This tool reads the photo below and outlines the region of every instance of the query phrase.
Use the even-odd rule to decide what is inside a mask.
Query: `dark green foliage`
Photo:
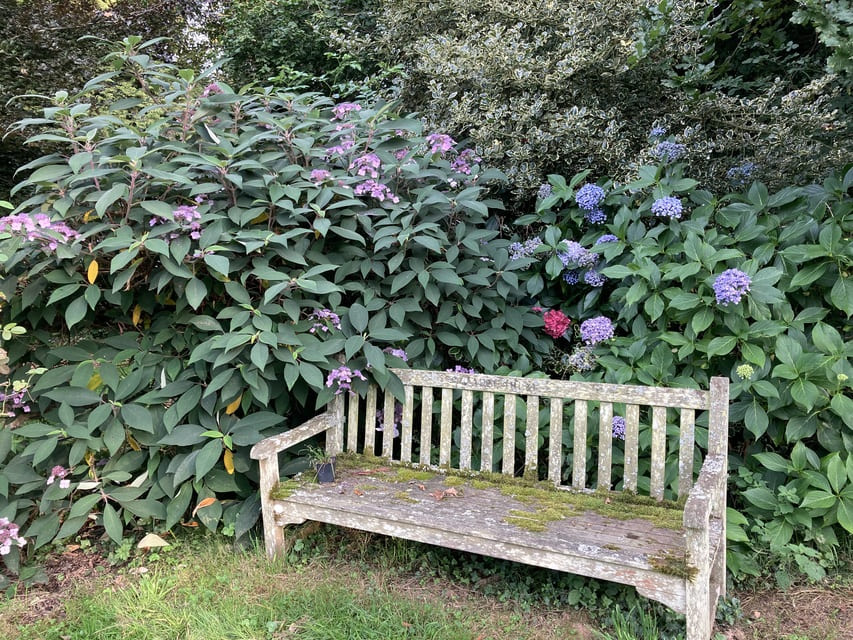
[[[505,245],[487,225],[495,201],[483,200],[485,183],[501,177],[454,148],[434,152],[419,120],[394,118],[386,105],[333,112],[333,102],[314,94],[234,92],[210,81],[215,67],[200,75],[149,58],[136,37],[110,58],[116,70],[99,76],[73,97],[59,92],[41,118],[23,122],[40,130],[30,141],[54,140],[61,149],[24,167],[25,180],[15,189],[20,213],[44,212],[78,230],[80,238],[55,247],[6,233],[3,290],[9,300],[4,319],[28,326],[33,341],[3,336],[15,379],[26,379],[27,361],[49,368],[26,386],[33,401],[32,421],[16,429],[0,428],[0,514],[20,523],[36,546],[75,534],[93,512],[112,539],[120,539],[125,525],[145,519],[166,530],[181,522],[191,506],[212,498],[196,514],[203,525],[241,536],[258,517],[254,467],[248,449],[264,435],[294,425],[332,397],[324,381],[340,358],[385,386],[402,390],[385,366],[405,364],[384,349],[402,347],[420,367],[443,367],[462,357],[485,371],[509,364],[524,369],[546,349],[539,316],[517,305],[522,295]],[[146,98],[121,99],[97,114],[90,101],[130,77],[138,83]],[[45,486],[45,477],[54,465],[73,469],[71,487]],[[374,174],[386,197],[361,192]],[[470,174],[450,167],[468,157]],[[314,316],[324,308],[337,315],[339,321]],[[360,173],[359,157],[377,161]],[[329,149],[352,144],[350,152]]]

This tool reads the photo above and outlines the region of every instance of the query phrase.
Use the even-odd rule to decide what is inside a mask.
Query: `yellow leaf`
[[[216,498],[212,497],[208,497],[199,502],[193,511],[191,517],[195,517],[197,511],[213,504],[216,502]]]
[[[99,272],[99,268],[98,264],[96,260],[92,260],[88,267],[87,274],[88,283],[93,284],[97,278]]]
[[[233,461],[233,453],[230,449],[225,449],[223,459],[224,465],[228,474],[233,475],[235,471]]]
[[[130,447],[135,451],[140,451],[141,447],[137,441],[133,437],[133,436],[128,433],[126,436],[126,439]]]
[[[132,321],[134,325],[138,325],[141,315],[142,310],[139,304],[134,307],[132,314]]]
[[[265,212],[250,221],[250,224],[258,224],[264,222],[266,222],[269,218],[269,214]]]
[[[227,415],[231,415],[235,413],[239,407],[242,399],[242,394],[232,402],[226,407],[225,412]]]
[[[92,391],[96,391],[100,387],[102,383],[102,378],[99,373],[94,373],[91,377],[87,384],[87,388]]]
[[[90,214],[94,212],[94,208],[86,211],[83,218],[83,222],[86,223],[90,221]]]

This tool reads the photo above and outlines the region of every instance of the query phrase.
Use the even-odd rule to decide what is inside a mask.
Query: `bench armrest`
[[[328,413],[323,413],[307,421],[300,426],[284,433],[269,437],[255,444],[250,451],[250,458],[258,460],[265,459],[273,456],[282,451],[307,440],[313,436],[328,430],[334,426],[335,415]]]
[[[683,522],[686,529],[706,529],[715,505],[724,502],[726,487],[726,459],[724,455],[707,455],[696,483],[689,493],[685,506]]]

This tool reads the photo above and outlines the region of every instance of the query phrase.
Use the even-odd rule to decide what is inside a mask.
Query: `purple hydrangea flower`
[[[571,368],[578,372],[583,372],[590,371],[595,368],[597,360],[590,346],[583,346],[574,350],[572,354],[568,358],[568,363]]]
[[[432,154],[439,153],[443,154],[451,149],[456,143],[453,138],[446,134],[433,133],[426,137],[426,142],[429,147]]]
[[[611,320],[604,316],[598,316],[585,321],[580,326],[580,332],[581,338],[585,344],[594,345],[614,337],[614,328]]]
[[[605,222],[607,218],[606,214],[603,209],[599,208],[595,208],[585,212],[584,216],[587,222],[591,224],[601,224]]]
[[[605,234],[600,237],[595,243],[596,245],[604,243],[618,242],[618,237],[612,234]]]
[[[524,243],[518,242],[514,242],[508,247],[510,260],[517,260],[530,257],[534,254],[535,250],[542,244],[542,240],[538,237],[528,238]]]
[[[576,269],[568,271],[563,274],[563,279],[566,283],[570,285],[576,285],[579,281],[579,275],[580,271]]]
[[[332,120],[342,120],[346,118],[351,111],[360,111],[362,108],[361,104],[349,102],[344,102],[333,107],[333,116]]]
[[[384,352],[388,353],[393,356],[397,357],[406,362],[408,361],[408,356],[405,350],[398,348],[388,347],[384,349]]]
[[[325,181],[331,177],[331,172],[323,169],[315,169],[311,171],[310,176],[311,181],[319,184]]]
[[[660,126],[656,126],[651,129],[649,136],[652,138],[660,138],[667,134],[667,129]]]
[[[605,196],[605,192],[603,188],[594,184],[586,183],[578,190],[575,196],[575,200],[580,208],[590,211],[596,209],[603,200]]]
[[[743,295],[748,292],[751,284],[751,278],[745,273],[737,269],[728,269],[718,276],[712,285],[715,293],[717,303],[723,306],[730,304],[736,304],[740,302]]]
[[[652,155],[659,160],[666,163],[672,162],[684,156],[686,152],[686,146],[682,144],[664,141],[657,144],[653,150]]]
[[[733,186],[738,188],[743,187],[747,184],[756,168],[755,162],[746,162],[741,165],[730,168],[727,172],[726,176]]]
[[[565,247],[565,251],[557,251],[557,256],[561,261],[566,268],[571,264],[578,264],[589,252],[580,243],[569,240],[564,240],[561,244]]]
[[[8,555],[11,551],[12,544],[14,544],[21,548],[26,545],[26,539],[19,535],[19,526],[5,517],[0,517],[0,555]]]
[[[354,144],[355,144],[353,140],[345,138],[337,145],[330,147],[325,150],[325,157],[330,158],[334,155],[343,155],[353,148]]]
[[[379,169],[381,165],[381,160],[375,153],[369,153],[355,158],[350,165],[349,169],[351,170],[355,169],[358,176],[368,176],[372,178],[379,178]]]
[[[357,185],[354,190],[355,195],[363,195],[367,194],[381,202],[387,199],[396,204],[400,202],[399,197],[394,194],[387,185],[375,181],[371,179]]]
[[[584,273],[584,282],[589,285],[595,287],[599,287],[603,286],[606,281],[606,277],[594,270],[589,270]]]
[[[625,439],[626,421],[624,417],[618,416],[614,416],[612,420],[612,437],[623,440]]]
[[[475,374],[478,372],[472,368],[467,368],[459,365],[455,365],[457,366],[445,370],[448,372],[460,373],[471,374]]]
[[[35,241],[40,243],[49,250],[55,250],[60,242],[65,244],[79,237],[79,233],[69,227],[63,222],[53,222],[46,214],[40,213],[30,214],[21,213],[0,217],[0,232],[5,232],[22,237],[31,242]]]
[[[402,417],[403,409],[402,404],[395,402],[393,421],[393,438],[399,437],[400,433],[400,428],[402,421]],[[376,431],[383,432],[385,428],[384,419],[384,409],[376,410],[376,417],[377,423]]]
[[[467,175],[471,175],[471,165],[480,162],[482,159],[471,149],[465,149],[455,158],[451,164],[451,170]]]
[[[353,393],[351,387],[354,378],[358,378],[366,382],[366,379],[359,369],[352,370],[347,366],[344,365],[332,370],[327,377],[326,382],[326,387],[330,388],[337,383],[338,386],[334,394],[337,395],[347,391],[351,394]]]
[[[668,196],[655,200],[651,208],[652,213],[658,217],[666,217],[672,219],[679,219],[682,217],[683,205],[678,197]]]
[[[543,200],[551,196],[553,192],[552,187],[549,183],[543,183],[539,188],[537,194],[538,198]]]
[[[328,332],[333,328],[340,330],[341,324],[339,315],[329,309],[322,309],[313,311],[308,319],[314,321],[313,325],[309,330],[310,333],[314,333],[319,330],[324,333]]]
[[[63,489],[70,487],[70,480],[65,477],[70,474],[71,470],[58,465],[53,467],[49,476],[46,481],[47,485],[53,484],[54,480],[59,480],[59,487]]]

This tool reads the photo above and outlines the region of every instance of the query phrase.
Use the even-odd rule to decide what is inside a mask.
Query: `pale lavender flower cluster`
[[[405,350],[400,348],[387,347],[383,351],[391,355],[399,358],[405,362],[408,362],[408,356]]]
[[[472,167],[471,165],[479,162],[483,159],[475,154],[473,149],[465,149],[452,161],[451,168],[453,171],[467,175],[471,174]]]
[[[222,94],[223,90],[219,86],[217,83],[212,83],[207,85],[203,91],[201,95],[202,97],[206,97],[217,94]]]
[[[339,315],[329,309],[314,310],[308,318],[313,321],[313,326],[309,329],[309,333],[314,333],[320,331],[325,333],[330,331],[333,328],[339,330],[341,329],[341,323]]]
[[[606,214],[603,209],[599,208],[594,208],[596,209],[589,210],[585,212],[584,217],[587,222],[591,224],[601,224],[605,222],[607,218]]]
[[[612,437],[623,440],[625,439],[626,425],[626,421],[624,417],[618,416],[614,416],[612,420]]]
[[[399,437],[401,431],[399,431],[402,421],[403,406],[399,403],[395,402],[393,421],[393,438]],[[376,417],[377,423],[376,431],[383,432],[385,428],[384,419],[384,410],[381,409],[376,411]]]
[[[344,102],[339,104],[338,104],[333,107],[333,115],[332,120],[342,120],[346,118],[350,112],[357,111],[355,112],[361,111],[362,107],[359,103]]]
[[[539,188],[537,193],[537,197],[543,200],[551,196],[553,192],[552,186],[548,183],[543,183]]]
[[[571,368],[578,372],[584,372],[593,370],[597,364],[597,360],[590,346],[583,346],[574,350],[572,354],[568,358],[568,363]]]
[[[595,244],[598,245],[603,243],[618,242],[618,237],[612,234],[604,234],[597,240],[596,240]]]
[[[508,249],[509,251],[509,256],[511,260],[517,260],[533,256],[536,249],[542,244],[542,240],[538,237],[534,237],[527,240],[523,243],[519,242],[515,242],[511,243]]]
[[[321,169],[315,169],[311,171],[310,176],[311,181],[319,184],[327,180],[331,177],[331,172],[327,170]]]
[[[8,555],[11,551],[12,545],[14,544],[21,548],[26,545],[26,539],[19,535],[19,526],[5,517],[0,517],[0,555]]]
[[[652,213],[658,217],[666,217],[672,219],[679,219],[682,217],[683,205],[679,198],[671,196],[667,196],[655,200],[651,208]]]
[[[201,223],[200,225],[201,214],[197,209],[197,205],[180,205],[173,213],[174,222],[180,227],[180,231],[171,232],[168,237],[171,240],[178,238],[182,232],[188,232],[191,239],[199,239],[201,236]],[[169,220],[159,218],[155,216],[149,220],[149,226],[153,228],[154,226],[169,224]]]
[[[584,282],[589,285],[593,287],[602,287],[606,281],[606,277],[602,274],[593,270],[589,270],[584,273]]]
[[[594,270],[600,258],[599,254],[590,251],[577,242],[565,239],[561,244],[565,247],[565,251],[558,251],[556,255],[566,269],[562,279],[569,285],[577,284],[581,278],[589,285],[595,287],[601,287],[606,281],[606,277]]]
[[[733,186],[740,188],[746,185],[752,176],[756,168],[755,162],[746,162],[741,165],[732,167],[727,171],[726,176]]]
[[[729,304],[736,304],[740,302],[742,297],[750,290],[751,278],[745,273],[737,269],[728,269],[718,276],[712,285],[715,293],[717,303],[726,306]]]
[[[65,489],[70,486],[70,479],[65,478],[70,474],[71,470],[59,465],[53,467],[46,481],[46,485],[51,485],[58,479],[60,488]]]
[[[369,153],[355,158],[350,165],[349,169],[351,170],[355,169],[358,176],[368,176],[372,178],[379,178],[379,169],[381,165],[381,160],[375,153]]]
[[[684,156],[686,152],[686,147],[685,145],[668,141],[664,141],[657,144],[653,150],[652,155],[659,160],[665,162],[665,163],[672,162]]]
[[[580,333],[582,341],[586,344],[590,345],[594,345],[610,339],[614,337],[614,328],[611,320],[604,316],[599,316],[585,321],[580,326]]]
[[[368,195],[382,202],[387,199],[396,204],[400,202],[399,197],[394,194],[387,185],[375,181],[371,179],[357,185],[354,190],[355,195]]]
[[[575,196],[575,200],[580,208],[589,211],[597,209],[605,197],[605,192],[603,188],[594,184],[586,183],[578,190]]]
[[[5,415],[7,417],[15,417],[16,414],[14,409],[19,409],[24,413],[30,413],[31,409],[27,402],[27,388],[25,387],[20,389],[16,389],[11,392],[7,393],[0,392],[0,403],[7,408]]]
[[[30,214],[20,213],[6,216],[0,218],[0,232],[6,232],[23,237],[30,241],[38,241],[51,250],[55,250],[60,242],[67,243],[79,237],[79,233],[72,229],[62,222],[53,222],[47,215],[40,213]]]
[[[328,159],[335,155],[343,155],[355,146],[355,142],[349,138],[344,138],[339,144],[326,149],[325,157]]]
[[[470,374],[474,374],[479,373],[475,369],[471,368],[467,368],[460,365],[457,365],[452,368],[445,369],[448,372]]]
[[[649,134],[650,138],[660,138],[667,134],[667,129],[660,126],[656,126],[651,129]]]
[[[433,133],[426,137],[426,142],[429,147],[432,154],[439,153],[443,154],[448,151],[451,150],[456,143],[453,138],[446,134]]]
[[[326,382],[326,387],[330,388],[337,383],[338,386],[334,394],[337,395],[347,391],[351,394],[353,393],[351,387],[354,378],[358,378],[365,382],[366,379],[359,369],[352,370],[348,367],[344,365],[332,370],[327,377]]]

